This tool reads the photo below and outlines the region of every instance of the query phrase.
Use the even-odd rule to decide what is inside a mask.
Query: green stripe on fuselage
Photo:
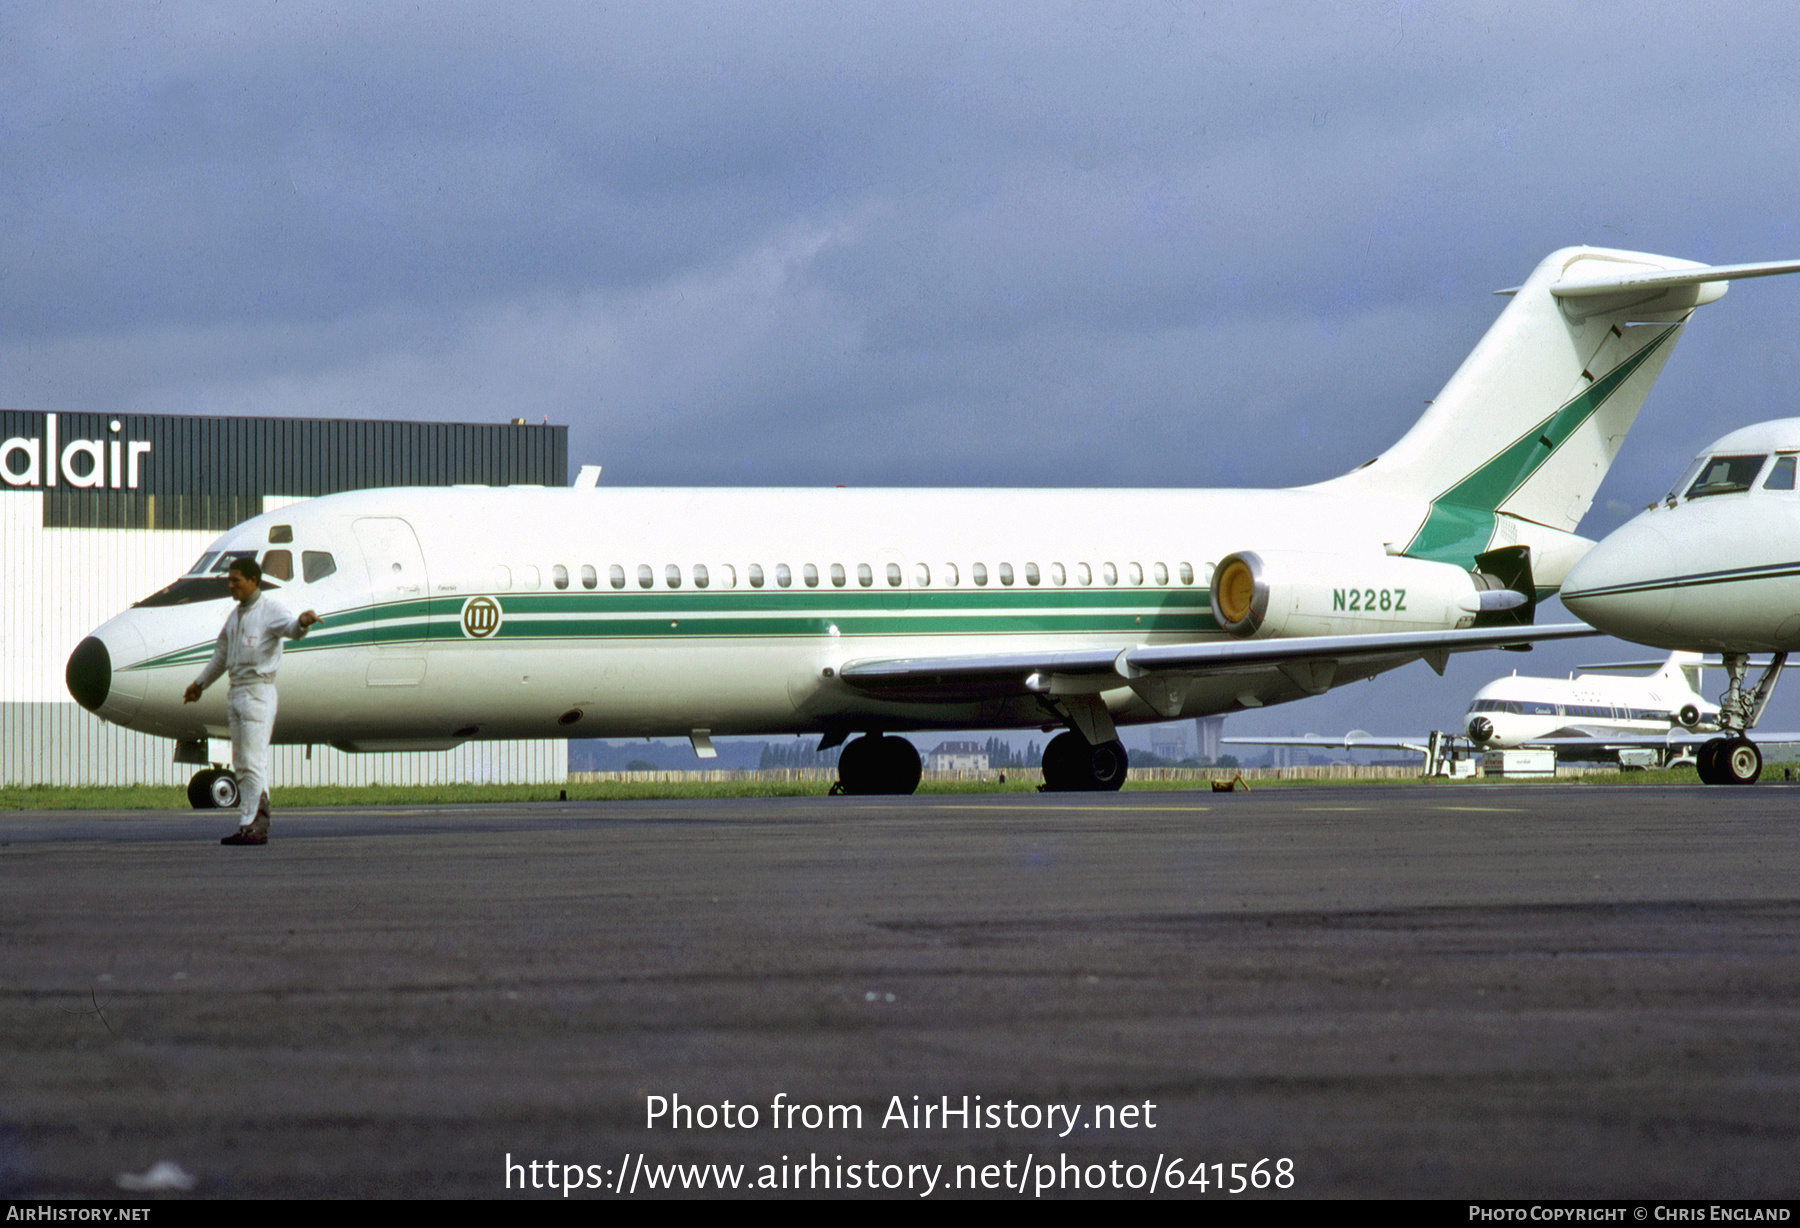
[[[488,641],[586,641],[751,638],[914,636],[979,635],[1205,635],[1218,633],[1207,589],[1048,589],[1027,587],[986,591],[818,589],[795,592],[723,591],[668,592],[484,594],[501,606],[502,626]],[[460,614],[465,597],[431,599],[436,611],[427,623],[428,602],[415,599],[334,612],[305,637],[287,642],[287,653],[309,654],[351,647],[433,642],[485,642],[464,636]],[[204,664],[214,650],[209,640],[123,668],[146,669]]]

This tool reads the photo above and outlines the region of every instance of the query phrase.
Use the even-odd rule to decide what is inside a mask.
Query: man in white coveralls
[[[310,609],[296,616],[260,591],[261,569],[252,557],[233,559],[227,573],[227,588],[238,604],[225,621],[211,660],[184,693],[184,702],[197,702],[208,685],[229,671],[228,713],[233,759],[240,790],[240,828],[220,841],[227,845],[262,845],[267,843],[270,814],[268,798],[269,750],[277,704],[274,681],[281,659],[283,637],[298,638],[321,619]]]

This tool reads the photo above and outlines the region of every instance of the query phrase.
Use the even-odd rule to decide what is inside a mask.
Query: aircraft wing
[[[1353,731],[1339,738],[1330,738],[1317,735],[1264,737],[1246,736],[1221,737],[1221,744],[1278,746],[1336,750],[1377,749],[1399,750],[1428,753],[1428,738],[1421,736],[1400,736],[1386,737]]]
[[[1696,746],[1725,735],[1717,731],[1691,733],[1685,730],[1677,730],[1667,735],[1629,735],[1552,736],[1523,740],[1519,746],[1527,748],[1582,749],[1610,750],[1634,748],[1664,748],[1680,746]],[[1763,733],[1752,730],[1752,740],[1759,744],[1787,744],[1800,743],[1800,733],[1788,732]]]
[[[868,691],[942,692],[946,698],[962,699],[976,694],[1059,694],[1068,686],[1093,694],[1096,682],[1112,677],[1119,686],[1153,676],[1213,676],[1274,670],[1316,670],[1337,663],[1421,656],[1441,672],[1444,660],[1453,653],[1599,635],[1585,623],[1555,625],[1221,641],[1034,653],[852,660],[839,670],[844,683]]]

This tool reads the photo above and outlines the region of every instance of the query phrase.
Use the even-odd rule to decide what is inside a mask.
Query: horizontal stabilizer
[[[1770,262],[1698,267],[1670,270],[1645,271],[1642,266],[1627,266],[1632,270],[1615,273],[1601,273],[1589,271],[1594,262],[1582,263],[1580,272],[1550,285],[1549,292],[1557,298],[1582,297],[1659,289],[1782,274],[1800,271],[1800,261]]]

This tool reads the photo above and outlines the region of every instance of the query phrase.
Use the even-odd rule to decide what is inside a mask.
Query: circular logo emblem
[[[461,624],[464,635],[469,638],[489,638],[497,632],[502,622],[502,611],[497,601],[485,596],[469,598],[464,604],[461,614]]]

